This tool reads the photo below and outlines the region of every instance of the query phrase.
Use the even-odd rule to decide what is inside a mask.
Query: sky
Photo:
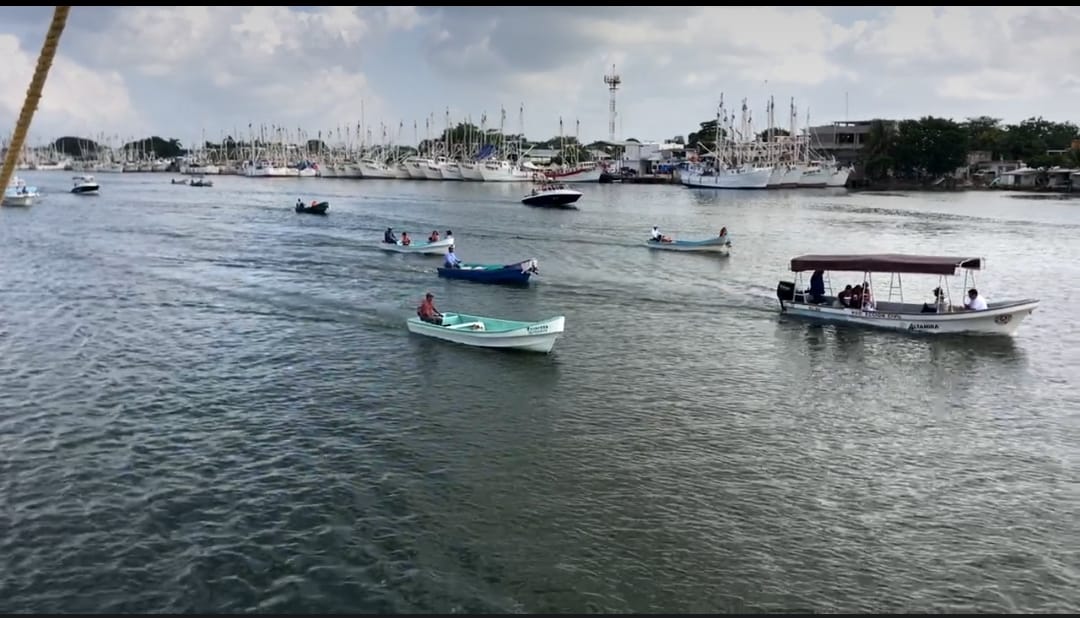
[[[745,97],[757,127],[763,128],[768,96],[775,96],[778,119],[786,126],[790,99],[794,96],[802,124],[808,109],[812,125],[849,119],[994,116],[1013,123],[1034,115],[1060,121],[1080,121],[1080,7],[621,7],[254,7],[73,7],[31,131],[32,146],[63,135],[112,136],[125,140],[155,134],[190,144],[236,132],[243,138],[250,123],[302,128],[312,137],[355,129],[362,122],[378,142],[385,124],[388,137],[401,144],[425,137],[425,120],[434,114],[432,134],[439,135],[449,109],[453,121],[486,119],[496,129],[504,107],[507,132],[518,132],[522,107],[526,136],[542,140],[563,133],[588,141],[608,138],[609,93],[602,77],[614,66],[623,81],[617,95],[616,139],[661,140],[687,134],[715,115],[720,97],[737,110]],[[51,7],[0,7],[0,81],[0,133],[13,129],[51,14]]]

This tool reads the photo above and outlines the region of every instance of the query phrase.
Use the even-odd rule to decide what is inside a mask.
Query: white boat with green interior
[[[558,337],[564,332],[565,316],[559,316],[536,322],[518,321],[453,313],[442,314],[441,324],[422,321],[418,316],[407,319],[407,327],[410,332],[466,345],[481,347],[514,349],[545,353],[550,352]]]
[[[1036,299],[1011,300],[987,302],[975,287],[975,271],[983,269],[985,258],[889,254],[865,254],[861,255],[809,255],[793,258],[790,265],[795,281],[781,281],[776,290],[782,314],[912,332],[938,334],[958,333],[1012,335],[1022,320],[1033,312],[1040,302]],[[925,290],[934,300],[918,303],[904,302],[901,274],[912,274],[938,276],[937,289],[927,285]],[[862,273],[848,286],[853,290],[834,291],[829,272]],[[872,275],[890,274],[887,299],[876,300]],[[963,281],[953,283],[965,300],[957,305],[951,302],[949,278],[958,276],[958,271],[963,271]],[[809,288],[803,287],[803,275],[812,271]]]

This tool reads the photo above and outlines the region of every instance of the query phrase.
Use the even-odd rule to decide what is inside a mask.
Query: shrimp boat
[[[559,316],[536,322],[528,322],[452,313],[448,313],[443,315],[442,325],[423,321],[418,316],[407,319],[407,328],[412,333],[472,346],[493,348],[514,349],[534,352],[547,353],[551,351],[557,339],[564,332],[565,316]]]
[[[983,270],[986,258],[890,254],[865,254],[861,255],[805,255],[791,259],[790,270],[795,273],[794,281],[780,281],[776,290],[781,313],[807,318],[849,323],[893,330],[935,334],[976,334],[1013,335],[1022,320],[1033,312],[1040,303],[1037,299],[1008,300],[987,303],[987,309],[971,310],[962,305],[953,305],[949,299],[948,277],[954,277],[963,270],[962,294],[975,287],[975,271]],[[871,291],[862,304],[853,307],[840,302],[825,274],[834,272],[861,273],[864,284]],[[939,299],[933,304],[904,302],[901,278],[903,274],[938,276]],[[820,271],[826,286],[825,294],[815,299],[811,297],[810,290],[801,289],[802,274],[809,271]],[[871,275],[890,273],[888,300],[874,302]],[[894,292],[899,293],[899,300],[893,301]]]

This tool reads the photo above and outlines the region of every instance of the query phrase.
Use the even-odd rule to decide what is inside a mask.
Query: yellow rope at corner
[[[56,6],[52,20],[37,62],[36,68],[29,88],[0,172],[0,192],[7,189],[26,138],[34,114],[38,106],[42,91],[58,47],[60,38],[66,23],[71,6]]]

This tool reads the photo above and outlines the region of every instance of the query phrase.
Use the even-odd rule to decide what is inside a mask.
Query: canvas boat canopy
[[[906,273],[936,275],[954,275],[959,268],[978,270],[982,268],[984,258],[893,254],[857,254],[855,255],[805,255],[791,259],[791,271],[797,272],[818,270],[856,272]]]

